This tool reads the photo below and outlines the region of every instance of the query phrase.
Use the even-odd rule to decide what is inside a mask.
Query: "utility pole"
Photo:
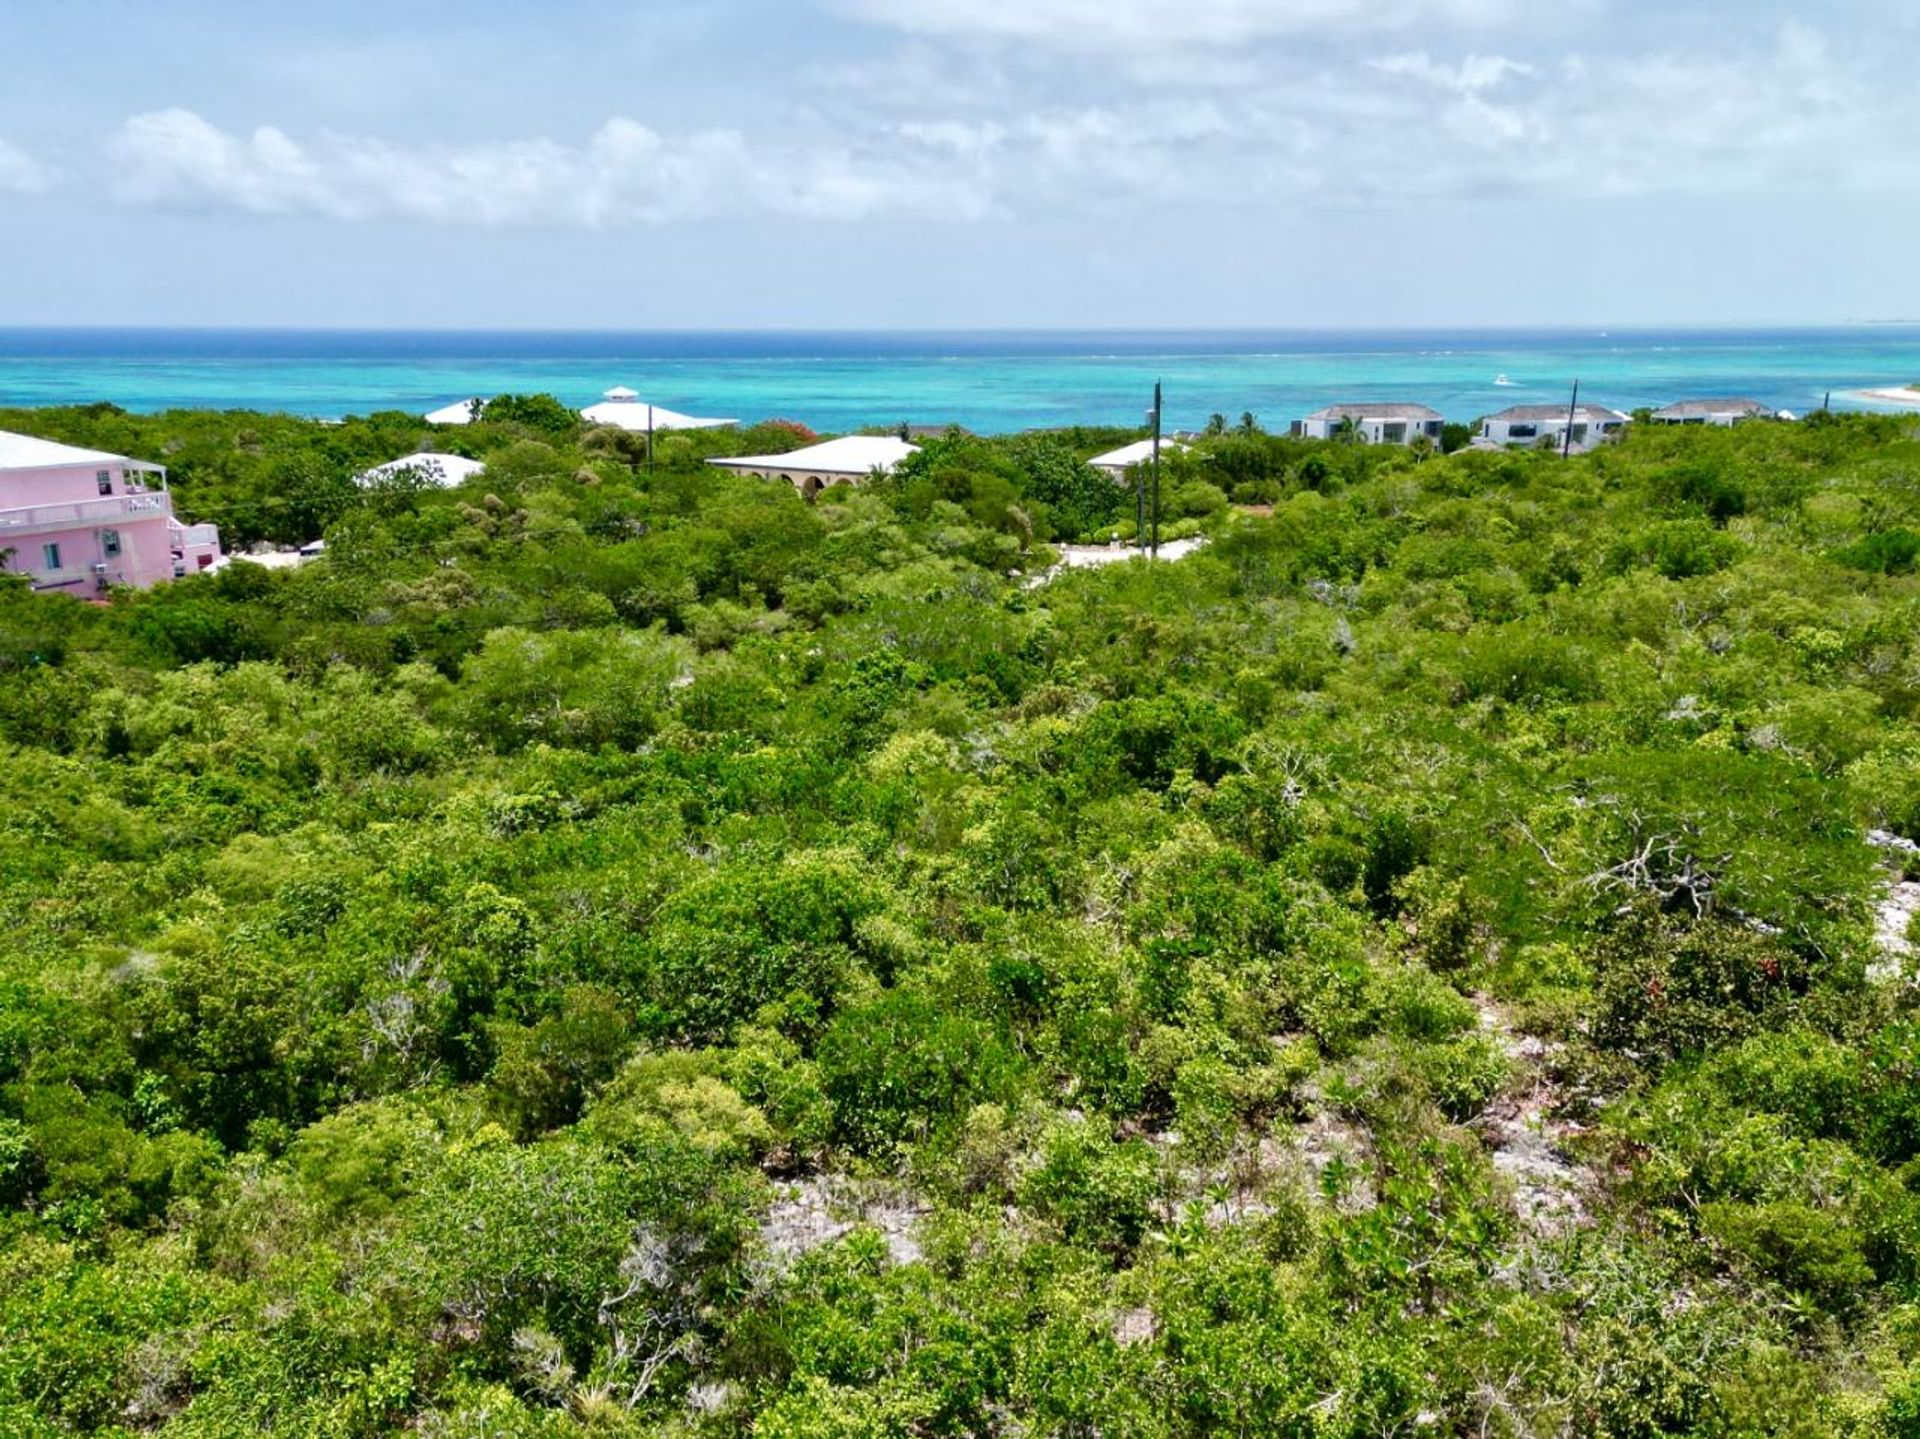
[[[1157,559],[1160,479],[1160,456],[1162,433],[1162,383],[1156,380],[1152,406],[1146,413],[1145,418],[1151,430],[1151,498],[1150,511],[1147,491],[1148,477],[1142,474],[1136,484],[1136,548],[1149,549],[1151,556]]]
[[[1136,521],[1135,550],[1145,550],[1148,542],[1147,510],[1147,475],[1139,465],[1133,465],[1128,468],[1134,476],[1136,497]],[[1152,423],[1152,412],[1148,412],[1147,421]]]
[[[1162,431],[1162,383],[1156,379],[1152,415],[1153,432],[1152,443],[1152,470],[1151,557],[1157,561],[1160,500],[1160,458]]]
[[[1578,403],[1579,380],[1575,379],[1573,386],[1567,422],[1563,437],[1563,459],[1569,458]]]

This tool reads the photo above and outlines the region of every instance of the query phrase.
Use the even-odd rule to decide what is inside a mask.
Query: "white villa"
[[[1292,432],[1295,437],[1325,440],[1338,438],[1345,430],[1361,443],[1406,445],[1422,435],[1437,444],[1442,434],[1444,418],[1440,413],[1424,405],[1396,402],[1363,402],[1330,405],[1307,416],[1293,425]]]
[[[635,391],[626,387],[616,387],[605,392],[601,402],[582,411],[582,418],[592,424],[608,425],[631,432],[643,433],[661,431],[726,427],[737,424],[737,419],[696,417],[644,402]]]
[[[1153,455],[1153,440],[1146,438],[1089,459],[1088,464],[1117,481],[1123,480],[1134,466],[1150,463]],[[1161,444],[1162,455],[1187,450],[1186,444],[1163,438]]]
[[[427,423],[447,425],[470,425],[479,418],[486,402],[477,396],[426,413],[423,418]]]
[[[1534,448],[1549,440],[1555,450],[1564,447],[1581,454],[1623,434],[1630,418],[1617,410],[1590,404],[1581,404],[1571,410],[1565,405],[1519,405],[1487,417],[1481,424],[1480,439],[1495,446]],[[1572,424],[1570,445],[1567,438],[1570,417]]]
[[[1748,420],[1774,417],[1774,411],[1756,401],[1742,398],[1715,398],[1680,401],[1654,411],[1649,418],[1651,423],[1665,425],[1709,425],[1719,427],[1729,427]]]
[[[917,446],[893,436],[863,436],[855,435],[823,442],[778,455],[714,458],[706,462],[713,466],[763,478],[780,478],[794,485],[809,501],[822,489],[836,483],[854,483],[878,474],[889,475],[900,462],[919,451]]]
[[[421,480],[442,488],[453,488],[481,473],[485,467],[482,462],[458,455],[420,452],[372,468],[355,475],[355,483],[363,487],[410,472]]]

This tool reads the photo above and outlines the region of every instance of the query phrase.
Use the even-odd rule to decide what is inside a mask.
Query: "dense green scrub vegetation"
[[[326,558],[291,573],[244,565],[98,605],[0,588],[0,1433],[553,1438],[580,1435],[1910,1436],[1920,1432],[1920,1024],[1912,966],[1875,912],[1920,826],[1920,450],[1909,420],[1860,418],[1641,433],[1592,457],[1416,453],[1218,433],[1168,469],[1172,508],[1211,542],[1180,563],[1043,574],[1050,540],[1130,531],[1131,499],[1079,463],[1111,435],[938,441],[894,479],[820,498],[701,467],[703,449],[798,442],[792,429],[666,438],[655,457],[534,397],[435,438],[489,462],[466,489],[354,488],[348,476],[428,438],[404,415],[324,426],[259,415],[0,414],[10,427],[168,462],[179,508],[238,541],[328,539]]]

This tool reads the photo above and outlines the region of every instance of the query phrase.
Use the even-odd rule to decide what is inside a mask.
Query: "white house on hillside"
[[[1667,425],[1705,425],[1728,427],[1752,419],[1774,417],[1774,411],[1754,400],[1741,398],[1715,398],[1680,401],[1654,411],[1650,417],[1651,423]]]
[[[919,447],[893,436],[847,436],[777,455],[717,458],[708,459],[709,465],[763,478],[781,478],[793,484],[809,501],[824,487],[837,483],[856,483],[877,474],[889,474],[901,461],[918,452]]]
[[[1570,414],[1568,405],[1519,405],[1488,416],[1482,423],[1480,437],[1495,446],[1534,448],[1549,440],[1555,450],[1565,447],[1581,454],[1623,434],[1630,418],[1619,411],[1592,404],[1581,404],[1571,410],[1572,431],[1570,445],[1567,436]]]
[[[1153,455],[1153,440],[1146,438],[1089,459],[1088,464],[1117,481],[1122,480],[1133,467],[1151,462]],[[1188,447],[1182,442],[1162,438],[1161,451],[1163,459],[1172,453],[1185,451]]]
[[[613,426],[627,431],[640,433],[725,427],[737,424],[736,419],[696,417],[642,401],[637,392],[625,387],[616,387],[605,392],[601,402],[582,411],[582,418],[590,423]]]
[[[482,472],[485,467],[482,462],[456,455],[423,452],[411,454],[354,475],[355,483],[366,486],[409,472],[420,480],[442,488],[456,487]]]
[[[474,397],[426,413],[423,418],[427,423],[449,425],[467,425],[480,418],[485,404],[484,400]]]
[[[1338,437],[1345,431],[1361,442],[1369,444],[1409,444],[1416,438],[1423,436],[1438,444],[1444,425],[1444,417],[1431,408],[1417,404],[1393,402],[1363,402],[1331,405],[1309,415],[1293,426],[1295,437],[1326,440]]]

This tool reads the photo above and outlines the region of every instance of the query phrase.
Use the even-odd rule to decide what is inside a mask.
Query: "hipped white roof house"
[[[582,418],[591,423],[608,425],[634,432],[713,428],[735,425],[738,421],[732,418],[711,418],[691,416],[661,406],[645,404],[634,390],[624,387],[616,387],[605,392],[602,401],[581,411]]]
[[[1134,442],[1088,460],[1091,466],[1117,475],[1136,465],[1150,462],[1153,454],[1153,441],[1149,438]],[[1188,447],[1180,442],[1163,438],[1160,446],[1163,455],[1178,451],[1183,451]]]
[[[919,447],[893,436],[847,436],[775,455],[714,458],[708,464],[735,470],[861,477],[877,471],[888,473],[905,458],[918,452]]]
[[[423,417],[427,423],[451,425],[465,425],[473,422],[477,414],[484,407],[484,400],[475,397],[425,413]]]
[[[365,486],[410,470],[426,481],[444,488],[457,486],[483,471],[485,467],[482,462],[456,455],[420,452],[408,455],[382,465],[371,468],[355,476],[355,483]]]

